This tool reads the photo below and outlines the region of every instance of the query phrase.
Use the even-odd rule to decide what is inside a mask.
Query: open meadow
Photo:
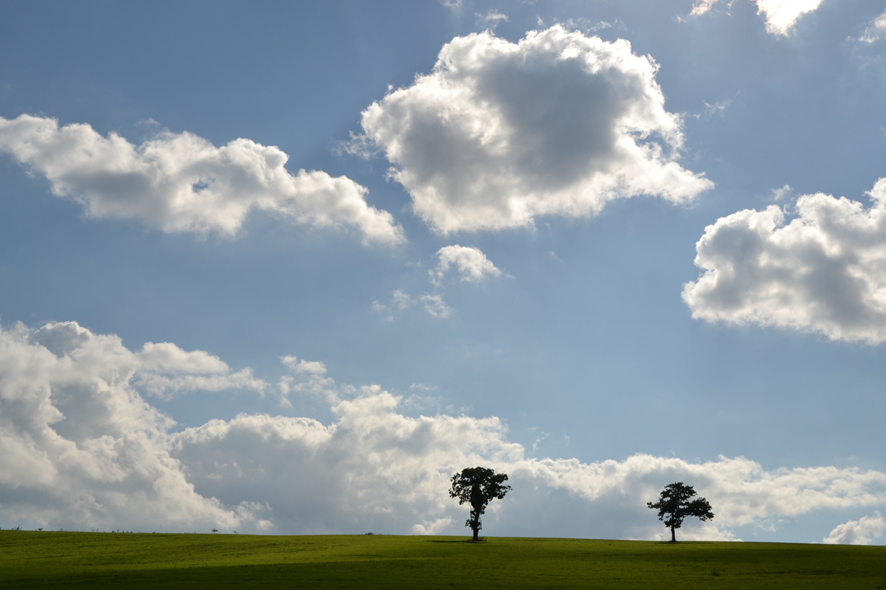
[[[206,588],[485,588],[670,588],[684,590],[709,588],[886,589],[886,547],[751,543],[683,542],[675,544],[639,541],[492,537],[475,544],[462,537],[362,535],[346,536],[277,536],[0,531],[0,588]]]

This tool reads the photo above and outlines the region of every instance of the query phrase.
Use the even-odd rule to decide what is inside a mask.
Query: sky
[[[886,0],[472,0],[277,2],[35,2],[0,4],[0,527],[281,534],[360,533],[467,535],[467,509],[446,493],[453,473],[480,464],[508,474],[513,490],[486,511],[484,535],[642,539],[670,538],[647,504],[669,483],[683,481],[712,503],[714,520],[684,523],[679,539],[886,544],[886,363]]]

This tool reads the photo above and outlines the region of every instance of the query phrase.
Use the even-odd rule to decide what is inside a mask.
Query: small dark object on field
[[[688,516],[696,517],[703,521],[713,519],[714,515],[711,510],[711,505],[705,498],[699,497],[690,501],[691,498],[697,495],[693,487],[685,485],[680,481],[666,486],[660,494],[660,499],[657,503],[647,502],[647,508],[659,510],[658,517],[663,521],[665,526],[670,528],[672,536],[671,542],[676,542],[675,530],[681,527],[683,520]]]
[[[212,533],[217,533],[218,531],[219,530],[214,528],[212,529],[211,530]]]
[[[484,514],[487,504],[494,499],[503,499],[507,492],[511,490],[511,486],[503,484],[508,480],[507,474],[495,474],[494,470],[478,466],[474,468],[466,468],[453,476],[451,480],[450,497],[459,499],[459,504],[469,503],[471,505],[470,518],[466,521],[465,526],[470,527],[473,533],[472,541],[479,541],[478,533],[481,528],[480,515]]]

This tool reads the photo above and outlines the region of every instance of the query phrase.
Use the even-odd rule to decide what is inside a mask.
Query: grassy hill
[[[770,589],[886,589],[886,547],[831,546],[790,544],[681,542],[675,545],[655,542],[491,537],[477,544],[460,537],[382,536],[276,536],[0,531],[0,588],[186,588],[190,589],[253,588],[264,590],[279,588],[483,588],[561,588]]]

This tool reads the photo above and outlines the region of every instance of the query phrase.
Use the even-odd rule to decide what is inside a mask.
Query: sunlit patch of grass
[[[863,547],[750,543],[669,543],[567,539],[491,538],[477,544],[460,537],[423,537],[378,535],[330,536],[278,536],[0,531],[0,588],[250,588],[482,588],[678,588],[682,589],[811,588],[883,588],[886,581],[886,547]]]

